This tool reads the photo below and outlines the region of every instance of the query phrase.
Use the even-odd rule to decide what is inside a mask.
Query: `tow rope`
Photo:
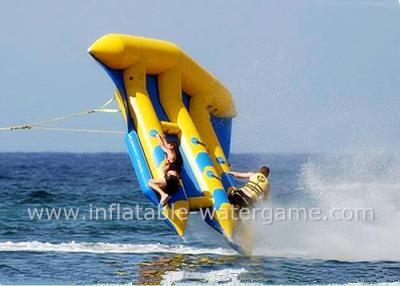
[[[115,96],[112,97],[104,103],[104,104],[97,108],[84,111],[63,116],[53,118],[25,124],[9,126],[0,128],[0,131],[30,130],[34,129],[38,130],[55,131],[77,132],[94,133],[122,134],[125,132],[120,131],[108,130],[90,129],[68,128],[47,127],[43,127],[39,125],[62,121],[70,119],[100,112],[109,113],[117,113],[122,112],[118,109],[106,108],[115,100]]]

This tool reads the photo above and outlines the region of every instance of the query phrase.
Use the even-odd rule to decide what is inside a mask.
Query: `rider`
[[[228,197],[231,204],[237,205],[240,207],[253,207],[254,203],[260,200],[267,200],[270,191],[270,187],[268,178],[270,170],[268,166],[263,166],[256,172],[228,172],[236,178],[244,179],[248,179],[248,182],[240,188],[232,190],[228,193]]]
[[[171,196],[178,191],[180,180],[180,173],[182,169],[183,161],[182,157],[179,151],[179,146],[175,141],[169,142],[167,141],[165,136],[157,134],[158,142],[161,148],[165,154],[165,158],[164,177],[157,179],[151,178],[148,182],[148,186],[150,187],[160,195],[160,201],[162,205],[166,205]]]

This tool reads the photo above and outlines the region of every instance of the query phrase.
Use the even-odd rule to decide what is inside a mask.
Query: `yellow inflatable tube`
[[[178,67],[181,73],[182,83],[182,88],[186,93],[192,97],[198,95],[206,94],[210,96],[208,110],[213,115],[219,117],[234,117],[236,114],[234,103],[228,90],[212,75],[192,59],[175,45],[171,43],[164,41],[135,36],[116,34],[108,34],[97,40],[89,49],[89,53],[108,67],[114,69],[123,70],[141,61],[145,67],[147,73],[156,75],[161,74],[171,68]]]

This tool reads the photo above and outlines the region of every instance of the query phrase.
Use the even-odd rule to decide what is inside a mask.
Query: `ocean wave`
[[[34,198],[49,198],[54,196],[54,195],[48,192],[41,190],[39,191],[31,191],[33,192],[29,193],[29,197]]]
[[[76,242],[74,241],[62,243],[54,243],[34,241],[22,242],[16,242],[9,241],[0,243],[0,252],[5,252],[9,251],[14,252],[22,251],[37,252],[58,252],[81,253],[131,253],[135,254],[154,253],[168,253],[191,254],[202,254],[233,255],[236,253],[233,250],[221,248],[198,248],[180,244],[174,245],[167,245],[158,243],[154,244],[130,244],[104,243]]]
[[[54,202],[56,198],[56,195],[43,190],[38,190],[40,191],[32,191],[25,197],[19,201],[17,202],[23,204],[41,203],[45,203]]]

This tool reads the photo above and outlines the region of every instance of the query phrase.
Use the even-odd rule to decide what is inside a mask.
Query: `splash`
[[[330,156],[322,156],[308,160],[299,171],[299,182],[293,195],[295,199],[289,202],[282,202],[276,201],[267,205],[272,208],[277,207],[289,208],[294,207],[315,207],[328,212],[334,208],[341,209],[373,209],[374,219],[366,221],[361,220],[341,221],[330,220],[310,221],[281,221],[266,225],[261,221],[256,221],[256,231],[257,241],[255,254],[291,257],[333,259],[349,261],[393,260],[400,261],[400,158],[392,156],[378,155]]]
[[[8,241],[0,243],[0,252],[13,251],[24,251],[47,252],[60,252],[81,253],[79,252],[88,253],[135,253],[139,254],[152,253],[168,253],[191,254],[208,254],[231,255],[236,253],[228,249],[218,248],[198,248],[189,246],[181,245],[148,244],[121,244],[103,243],[75,242],[73,241],[65,243],[54,243],[34,241],[24,242],[14,242]]]
[[[228,268],[228,269],[209,271],[210,272],[180,271],[173,271],[165,273],[161,282],[161,285],[197,285],[201,283],[211,284],[214,285],[218,283],[231,283],[234,285],[238,285],[237,283],[243,284],[239,280],[239,275],[248,271],[243,268],[235,269]],[[190,284],[184,281],[191,281]]]

